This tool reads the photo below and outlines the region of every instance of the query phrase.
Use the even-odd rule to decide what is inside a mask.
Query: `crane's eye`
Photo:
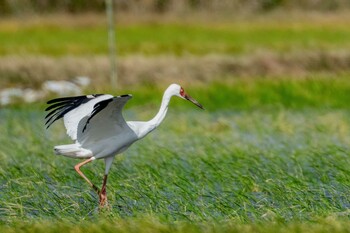
[[[181,86],[180,92],[180,94],[183,98],[184,96],[185,92],[183,88]]]

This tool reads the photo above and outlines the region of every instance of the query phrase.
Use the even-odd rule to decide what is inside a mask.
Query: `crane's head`
[[[168,87],[174,91],[174,95],[175,95],[183,99],[185,99],[191,102],[197,106],[202,109],[204,109],[202,105],[197,101],[191,97],[191,96],[187,94],[181,86],[177,84],[173,84]]]

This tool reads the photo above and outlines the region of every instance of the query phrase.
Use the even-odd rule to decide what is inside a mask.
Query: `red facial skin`
[[[183,88],[181,87],[180,91],[180,95],[183,97],[185,97],[185,92]]]

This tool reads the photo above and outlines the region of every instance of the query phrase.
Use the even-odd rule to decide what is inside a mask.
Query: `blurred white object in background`
[[[19,101],[30,103],[37,101],[43,98],[45,94],[41,91],[27,88],[28,89],[14,88],[7,88],[0,91],[0,105],[6,105]]]
[[[19,88],[7,88],[0,91],[0,101],[1,105],[6,105],[10,104],[13,100],[14,99],[18,98],[22,98],[23,94],[23,90]]]
[[[88,86],[91,82],[90,78],[85,76],[80,76],[76,77],[73,81],[75,81],[73,82],[80,86],[83,87],[84,87]]]
[[[78,95],[82,95],[82,88],[88,86],[91,82],[90,78],[83,76],[78,76],[72,82],[68,81],[55,81],[51,80],[49,81],[45,81],[42,85],[41,90],[36,90],[28,88],[24,89],[18,88],[6,88],[0,91],[0,105],[4,106],[15,102],[20,101],[30,103],[37,101],[44,98],[47,95],[51,93],[55,94],[59,96]]]
[[[81,88],[76,84],[68,81],[45,81],[42,86],[42,88],[44,91],[54,93],[61,96],[70,95],[80,95],[82,92]]]

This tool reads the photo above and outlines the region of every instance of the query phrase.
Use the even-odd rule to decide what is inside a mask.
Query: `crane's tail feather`
[[[55,154],[60,155],[61,155],[73,158],[89,158],[93,156],[92,151],[83,148],[78,144],[69,144],[67,145],[63,145],[55,146],[54,148]]]

